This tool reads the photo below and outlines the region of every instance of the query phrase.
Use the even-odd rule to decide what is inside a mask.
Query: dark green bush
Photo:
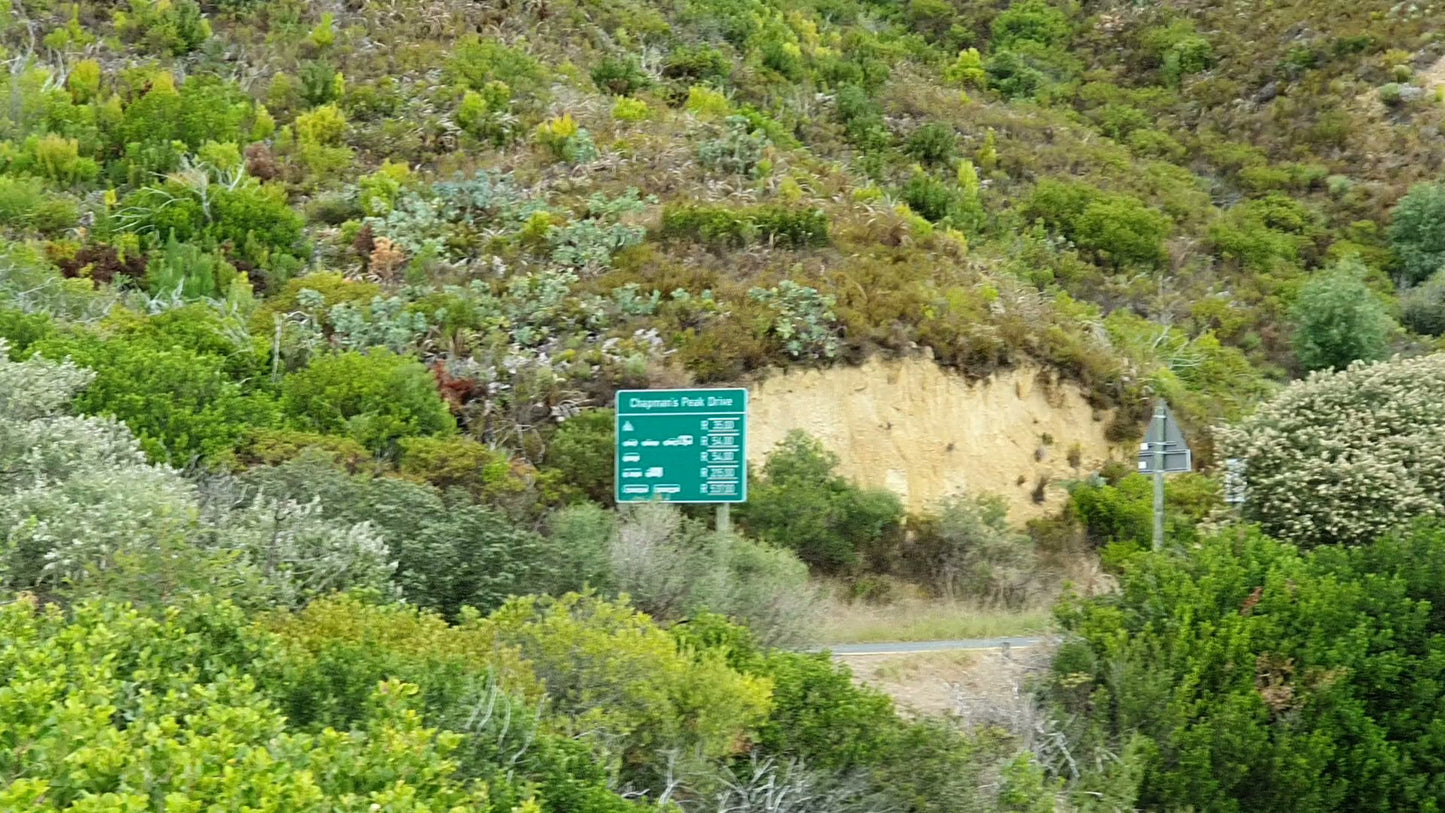
[[[1433,336],[1445,336],[1445,273],[1437,273],[1423,283],[1407,290],[1401,294],[1401,320],[1404,325],[1417,333]]]
[[[553,561],[544,540],[499,511],[475,502],[460,490],[445,494],[433,487],[396,478],[349,474],[335,465],[331,454],[314,448],[281,465],[255,469],[242,476],[245,483],[270,498],[292,499],[305,504],[317,498],[326,517],[348,524],[368,522],[381,534],[398,566],[394,578],[408,602],[455,619],[465,605],[489,612],[511,596],[542,590],[554,582]]]
[[[760,476],[750,488],[749,500],[739,511],[741,524],[751,533],[775,545],[795,551],[808,565],[827,573],[847,572],[866,562],[887,563],[893,556],[902,533],[903,508],[897,497],[888,492],[863,490],[835,473],[839,460],[816,440],[796,430],[770,452]]]
[[[956,154],[957,137],[952,127],[939,123],[930,123],[922,126],[909,135],[904,147],[905,151],[914,158],[927,164],[937,166],[950,166]]]
[[[916,171],[903,189],[903,198],[911,210],[929,220],[935,222],[941,222],[954,213],[960,204],[960,196],[957,189],[926,173]]]
[[[608,56],[590,71],[590,77],[597,88],[604,93],[616,96],[630,96],[650,85],[650,79],[642,70],[636,59],[632,57],[618,57]]]
[[[1445,569],[1445,533],[1432,527],[1356,548],[1322,548],[1308,553],[1239,528],[1210,538],[1186,555],[1140,553],[1127,562],[1117,596],[1066,605],[1059,614],[1065,630],[1081,639],[1058,653],[1051,694],[1069,723],[1074,759],[1091,760],[1093,754],[1120,753],[1135,731],[1149,738],[1135,782],[1139,809],[1174,809],[1316,811],[1432,809],[1445,803],[1445,785],[1436,773],[1418,769],[1439,759],[1440,745],[1427,723],[1444,699],[1445,663],[1435,654],[1445,642],[1445,617],[1438,612]]]
[[[143,333],[109,338],[80,334],[42,339],[30,348],[37,354],[57,360],[68,358],[97,372],[96,380],[76,399],[76,408],[84,414],[113,416],[129,426],[151,459],[181,466],[213,458],[232,449],[250,428],[274,425],[278,416],[273,401],[263,393],[248,393],[228,374],[229,356],[188,348],[161,333],[147,335]],[[239,357],[251,351],[231,346],[230,351]]]
[[[881,108],[864,88],[856,85],[846,85],[838,89],[835,98],[835,109],[837,118],[844,126],[849,141],[862,150],[882,150],[893,142],[893,136],[882,116]]]
[[[1423,282],[1445,267],[1445,183],[1415,185],[1393,211],[1389,234],[1391,246],[1401,260],[1400,279],[1406,284]]]
[[[991,27],[993,44],[996,49],[1008,48],[1023,40],[1049,47],[1063,45],[1070,36],[1070,26],[1063,12],[1044,0],[1023,0],[1013,3],[994,18]]]
[[[613,476],[614,472],[615,412],[610,409],[598,409],[587,411],[564,422],[555,432],[547,446],[544,467],[556,470],[568,486],[577,490],[584,497],[602,505],[611,504],[614,496]]]

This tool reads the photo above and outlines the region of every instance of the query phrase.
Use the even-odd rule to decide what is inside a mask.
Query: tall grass
[[[818,635],[825,644],[924,641],[1021,636],[1049,632],[1053,623],[1049,610],[1043,606],[1016,610],[980,607],[968,602],[912,598],[884,605],[832,601],[824,613]]]

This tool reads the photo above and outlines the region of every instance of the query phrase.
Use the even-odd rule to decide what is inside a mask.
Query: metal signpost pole
[[[1157,427],[1157,442],[1152,444],[1153,466],[1153,550],[1162,550],[1164,543],[1164,497],[1165,453],[1167,433],[1166,429],[1167,413],[1164,403],[1161,399],[1156,405],[1153,420]]]
[[[1164,481],[1166,473],[1193,471],[1192,453],[1166,403],[1161,399],[1156,404],[1153,416],[1144,440],[1140,445],[1137,471],[1153,475],[1153,550],[1161,550],[1164,545],[1164,510],[1165,504]]]
[[[731,532],[730,508],[730,503],[718,503],[716,509],[716,531],[720,534],[727,534]]]

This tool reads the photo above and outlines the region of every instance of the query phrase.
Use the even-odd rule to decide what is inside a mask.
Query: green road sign
[[[616,502],[734,503],[746,501],[746,443],[747,389],[627,390],[617,392],[616,413],[615,495]]]

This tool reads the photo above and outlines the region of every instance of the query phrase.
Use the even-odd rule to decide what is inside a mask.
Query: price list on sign
[[[615,479],[615,497],[618,502],[660,501],[694,503],[719,503],[742,502],[746,499],[746,438],[747,390],[731,389],[655,390],[623,390],[617,396]]]

